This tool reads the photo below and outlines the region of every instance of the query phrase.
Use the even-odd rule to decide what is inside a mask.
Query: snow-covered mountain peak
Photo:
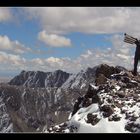
[[[9,83],[11,85],[23,85],[27,87],[59,87],[68,79],[70,74],[62,71],[61,70],[57,70],[53,72],[49,72],[35,71],[23,71],[18,75],[12,79]]]

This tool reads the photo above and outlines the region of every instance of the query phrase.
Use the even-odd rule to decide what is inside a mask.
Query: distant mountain
[[[22,85],[28,87],[61,87],[64,82],[69,78],[70,74],[62,71],[60,70],[56,70],[58,71],[50,72],[46,72],[36,71],[38,72],[32,71],[23,71],[18,75],[12,79],[9,83],[11,85],[18,85],[16,86]]]

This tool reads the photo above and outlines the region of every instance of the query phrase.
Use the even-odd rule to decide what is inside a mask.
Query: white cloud
[[[24,66],[26,62],[25,58],[23,58],[18,55],[9,54],[5,52],[0,51],[0,66],[1,64],[0,70],[6,71],[4,70],[8,71],[13,70],[20,70],[24,69]]]
[[[0,45],[1,43],[0,48],[3,49],[7,50],[12,49],[11,42],[7,36],[0,36]]]
[[[53,71],[51,70],[61,69],[70,72],[77,72],[88,67],[93,67],[100,64],[105,63],[109,65],[113,65],[114,66],[118,65],[123,66],[129,69],[132,69],[133,67],[133,58],[135,47],[131,47],[123,42],[121,38],[123,37],[119,35],[115,35],[111,37],[110,40],[112,42],[113,46],[112,48],[102,49],[104,48],[93,48],[92,50],[88,50],[75,59],[65,58],[60,58],[52,57],[45,59],[40,59],[43,63],[43,68],[41,64],[39,68],[42,68],[42,70]],[[34,64],[32,64],[35,66],[38,64]],[[37,63],[37,61],[35,62]]]
[[[92,56],[92,52],[89,50],[87,50],[86,54],[82,54],[81,57],[88,58],[90,56]]]
[[[117,54],[117,56],[123,59],[129,60],[129,57],[131,56],[127,56],[122,54]]]
[[[52,63],[58,63],[62,60],[60,58],[50,57],[47,59],[46,60],[47,62]]]
[[[42,58],[26,59],[18,55],[9,54],[4,52],[0,52],[0,63],[1,67],[0,70],[1,71],[5,69],[10,71],[12,70],[16,71],[25,70],[32,70],[49,71],[53,71],[59,69],[69,72],[75,73],[83,69],[85,69],[88,67],[93,67],[100,64],[105,63],[109,65],[113,65],[114,66],[118,65],[123,66],[129,69],[132,69],[133,67],[133,56],[134,54],[132,50],[136,49],[125,44],[120,38],[122,37],[118,35],[113,35],[110,40],[112,41],[113,45],[112,49],[108,47],[107,49],[99,48],[95,48],[88,50],[84,53],[79,56],[75,59],[70,59],[69,57],[65,58],[50,57],[48,58]],[[119,43],[119,47],[118,45]]]
[[[27,47],[26,47],[18,41],[16,39],[15,41],[9,40],[11,39],[7,36],[6,35],[2,36],[0,34],[0,51],[6,51],[14,53],[21,54],[26,52],[31,51],[31,49]]]
[[[1,7],[0,8],[0,22],[5,22],[11,20],[13,16],[10,9],[9,8]]]
[[[54,47],[64,47],[71,46],[71,40],[63,36],[58,35],[54,34],[47,34],[46,31],[43,30],[43,31],[38,34],[38,39],[43,42],[47,45]]]
[[[47,31],[48,34],[60,34],[72,32],[94,33],[110,33],[127,32],[136,35],[140,35],[140,27],[139,29],[140,21],[139,15],[140,11],[140,7],[88,7],[40,7],[36,8],[34,7],[32,8],[23,8],[24,13],[31,19],[33,18],[40,22],[42,29]]]

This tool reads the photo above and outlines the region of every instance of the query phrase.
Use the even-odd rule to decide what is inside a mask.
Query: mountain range
[[[7,83],[0,84],[0,115],[1,121],[0,128],[0,132],[50,132],[54,133],[59,132],[86,132],[86,129],[83,129],[83,125],[81,125],[84,121],[85,125],[96,125],[98,126],[99,122],[103,122],[103,126],[105,122],[100,120],[109,119],[112,123],[117,118],[113,117],[116,113],[115,109],[117,103],[112,105],[111,102],[117,100],[120,107],[118,110],[123,107],[120,102],[123,100],[127,102],[127,96],[123,96],[126,94],[127,90],[131,93],[133,91],[134,98],[139,99],[139,76],[135,77],[131,74],[131,72],[124,68],[119,66],[114,67],[105,64],[101,64],[92,68],[88,68],[85,70],[81,70],[79,73],[75,74],[68,73],[61,70],[57,70],[53,72],[29,71],[23,71],[12,79]],[[135,127],[130,130],[129,127],[134,126],[129,123],[126,125],[122,125],[121,131],[119,128],[116,128],[116,132],[139,132],[139,127],[137,123],[137,128]],[[137,112],[137,116],[140,116],[138,104],[139,100],[134,100],[132,95],[132,100],[134,101],[136,106],[131,110],[135,112],[134,109],[136,108]],[[90,132],[97,132],[97,130],[93,129],[95,127],[84,127]],[[130,116],[128,119],[124,119],[122,123],[126,122],[130,122]],[[123,106],[129,109],[129,104],[128,106]],[[134,122],[138,122],[137,118],[136,118]],[[119,119],[114,123],[120,122]],[[109,98],[111,103],[108,102]],[[125,115],[130,113],[127,112]],[[115,107],[111,107],[114,105]]]

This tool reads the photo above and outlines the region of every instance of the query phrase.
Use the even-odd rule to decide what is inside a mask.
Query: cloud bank
[[[140,26],[140,21],[139,17],[140,9],[139,7],[91,7],[44,7],[38,8],[34,7],[32,8],[23,8],[23,11],[28,18],[32,19],[36,19],[40,24],[43,30],[46,30],[47,33],[56,34],[64,34],[72,32],[80,32],[89,34],[92,33],[92,34],[97,33],[111,33],[126,32],[131,33],[135,35],[140,35],[140,31],[139,24]]]
[[[102,63],[106,63],[107,64],[116,66],[117,65],[123,66],[129,69],[132,69],[133,67],[133,52],[135,48],[135,47],[124,44],[125,43],[120,40],[122,40],[120,35],[114,35],[110,40],[112,41],[113,45],[113,47],[105,49],[100,48],[95,48],[88,50],[84,53],[79,56],[75,59],[72,59],[68,57],[64,58],[51,57],[47,58],[38,58],[30,59],[28,60],[18,55],[13,55],[5,53],[0,52],[0,63],[9,68],[6,69],[16,70],[18,71],[23,69],[26,70],[36,70],[49,71],[53,71],[59,69],[69,72],[76,73],[83,69],[85,69],[88,67],[93,67]],[[1,70],[4,68],[2,67],[0,69]],[[120,46],[122,46],[121,50],[120,47]]]

